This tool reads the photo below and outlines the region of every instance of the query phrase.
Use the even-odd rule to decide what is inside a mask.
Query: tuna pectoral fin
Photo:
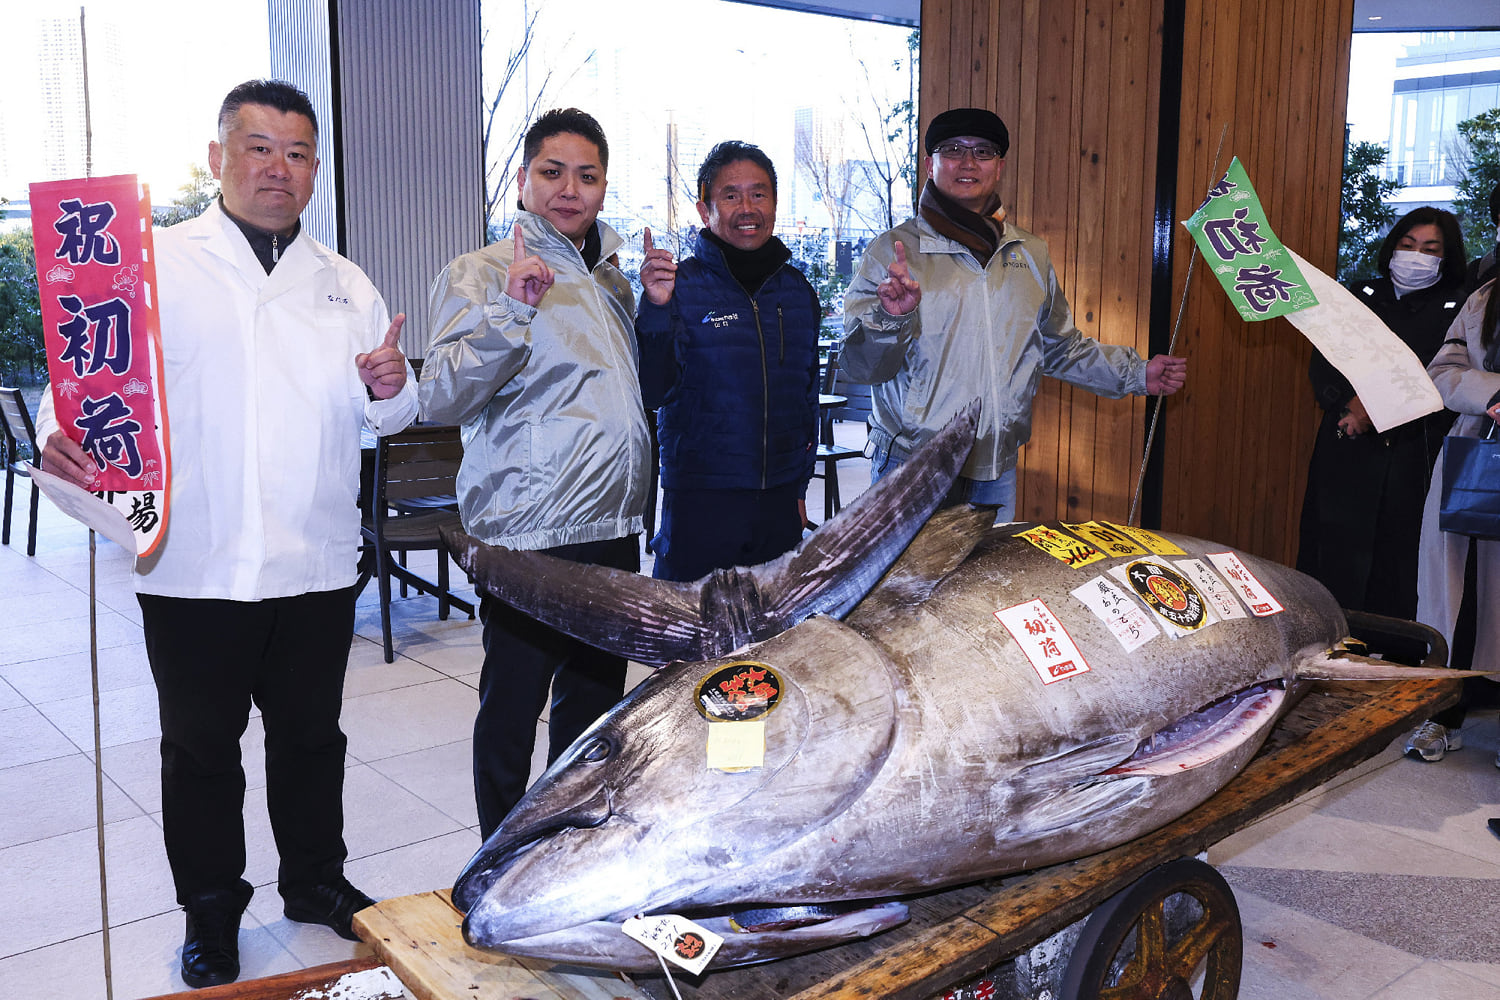
[[[775,561],[747,569],[718,570],[695,583],[670,583],[607,568],[564,561],[541,554],[489,546],[457,530],[444,533],[452,553],[480,588],[533,617],[598,648],[647,664],[715,659],[751,642],[767,639],[818,613],[843,618],[870,590],[922,528],[949,491],[973,444],[979,408],[976,400],[898,468],[879,481],[795,549]]]
[[[1373,659],[1350,653],[1331,654],[1325,651],[1306,657],[1296,664],[1294,674],[1298,679],[1340,681],[1378,681],[1436,679],[1461,679],[1462,673],[1446,668],[1414,667],[1385,660]],[[1468,671],[1469,674],[1494,674],[1500,671]]]

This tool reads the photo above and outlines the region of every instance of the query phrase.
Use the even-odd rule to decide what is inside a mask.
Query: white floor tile
[[[97,820],[96,799],[96,781],[92,761],[80,753],[36,763],[0,770],[0,801],[6,804],[0,811],[0,849],[83,830],[93,831]],[[145,815],[144,811],[127,797],[107,775],[103,783],[105,823],[111,823]]]
[[[6,900],[8,919],[0,923],[0,957],[97,932],[101,925],[96,831],[88,829],[0,850],[0,897]],[[139,817],[106,826],[106,856],[111,924],[123,923],[164,912],[176,906],[158,824],[151,818]]]
[[[1491,982],[1469,976],[1458,970],[1441,963],[1425,962],[1384,989],[1371,995],[1370,1000],[1412,1000],[1416,998],[1463,998],[1467,1000],[1497,1000],[1500,996],[1500,987]]]
[[[473,827],[478,823],[472,774],[472,739],[465,738],[456,742],[383,759],[372,763],[370,767],[464,827]]]
[[[153,682],[101,693],[99,704],[101,746],[110,747],[160,737],[157,695]],[[45,703],[40,708],[53,723],[78,747],[91,752],[94,745],[94,706],[92,694]]]
[[[6,680],[0,675],[0,713],[7,710],[26,706],[30,703]]]
[[[341,721],[342,727],[349,738],[349,752],[354,759],[367,762],[453,742],[471,733],[477,700],[473,689],[449,678],[413,686],[345,699]]]
[[[1244,927],[1244,960],[1240,1000],[1365,1000],[1420,965],[1420,960],[1397,949],[1389,948],[1293,910],[1242,892],[1236,894]]]
[[[0,712],[0,768],[8,768],[64,756],[79,750],[45,715],[33,706],[28,704]]]
[[[463,830],[464,824],[369,766],[354,766],[347,769],[344,790],[345,814],[345,839],[351,858],[362,858],[382,853],[410,843],[427,840]]]
[[[39,705],[71,698],[92,698],[91,656],[88,649],[75,652],[0,665],[0,674],[31,703]],[[153,683],[143,640],[116,646],[102,648],[98,651],[99,685],[101,696],[114,691]]]

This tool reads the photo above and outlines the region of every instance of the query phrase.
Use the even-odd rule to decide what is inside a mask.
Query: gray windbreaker
[[[939,234],[918,216],[873,240],[845,297],[845,332],[839,365],[853,382],[874,385],[871,442],[901,458],[922,444],[976,397],[983,401],[976,441],[961,474],[973,480],[995,480],[1016,465],[1018,449],[1030,439],[1032,402],[1043,373],[1111,398],[1145,393],[1146,362],[1130,347],[1102,344],[1077,330],[1042,239],[1006,222],[999,250],[984,268],[963,245]],[[894,241],[904,244],[911,273],[921,286],[921,303],[911,315],[893,316],[882,307],[875,292],[895,257]]]
[[[535,309],[505,294],[508,267],[513,258],[513,240],[502,240],[453,260],[435,280],[429,299],[433,339],[424,363],[419,390],[424,420],[461,424],[465,452],[457,483],[464,529],[483,542],[530,550],[623,537],[641,530],[649,466],[648,436],[638,383],[633,294],[625,277],[607,260],[623,242],[612,229],[600,221],[601,260],[590,274],[578,249],[542,217],[524,211],[517,213],[528,253],[536,254],[553,270],[556,280]]]

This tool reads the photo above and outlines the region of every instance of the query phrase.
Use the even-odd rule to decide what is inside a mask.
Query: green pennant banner
[[[1204,204],[1183,224],[1193,236],[1205,258],[1244,320],[1257,321],[1290,314],[1317,304],[1317,300],[1292,256],[1273,233],[1258,197],[1240,161],[1235,156],[1225,174],[1210,191]]]

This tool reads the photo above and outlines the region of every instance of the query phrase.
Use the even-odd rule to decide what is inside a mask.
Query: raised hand
[[[887,270],[887,278],[877,286],[876,292],[880,302],[887,312],[895,316],[905,315],[916,309],[921,299],[921,286],[911,275],[903,243],[899,240],[894,242],[895,258]]]
[[[361,380],[377,399],[388,399],[399,393],[406,383],[407,366],[405,357],[399,347],[399,335],[406,319],[405,314],[396,314],[380,345],[372,352],[357,354],[355,361]]]
[[[513,260],[507,276],[506,295],[533,307],[537,306],[554,281],[554,272],[536,255],[527,255],[522,231],[518,222],[513,229]]]
[[[643,289],[646,296],[652,303],[659,306],[668,304],[674,292],[677,264],[669,251],[655,248],[651,232],[648,226],[644,232],[644,246],[645,256],[640,273]]]

